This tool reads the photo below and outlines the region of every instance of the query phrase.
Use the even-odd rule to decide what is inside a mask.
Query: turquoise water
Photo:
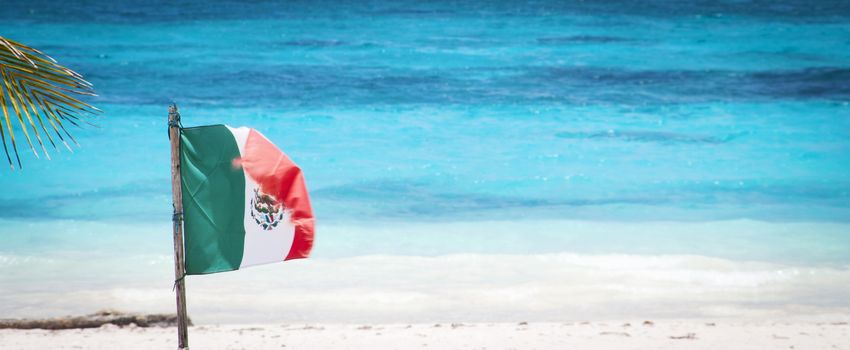
[[[134,5],[114,3],[51,4],[45,1],[4,5],[2,34],[38,47],[89,77],[101,95],[92,101],[105,111],[97,125],[74,131],[81,145],[76,153],[60,152],[50,161],[37,160],[24,149],[24,171],[0,172],[2,219],[27,221],[72,220],[118,222],[167,222],[170,213],[169,162],[165,129],[166,105],[173,101],[180,105],[186,125],[224,123],[259,128],[304,167],[320,222],[445,222],[486,220],[701,221],[750,219],[774,222],[848,222],[850,216],[850,24],[845,19],[850,10],[843,1],[804,6],[793,2],[702,4],[563,4],[543,2],[478,5],[383,3],[317,5],[257,3],[206,8],[199,3]],[[771,244],[768,237],[753,244]]]
[[[850,67],[850,25],[844,18],[850,11],[842,2],[800,7],[797,3],[653,4],[566,5],[546,2],[467,5],[403,3],[319,6],[268,3],[229,5],[213,9],[190,3],[178,5],[64,4],[29,2],[3,9],[2,34],[38,47],[86,75],[101,95],[92,101],[105,111],[95,127],[74,131],[82,147],[74,154],[58,153],[52,161],[37,161],[24,150],[24,171],[0,172],[2,219],[166,222],[170,212],[167,140],[164,127],[167,103],[178,102],[186,125],[221,123],[256,127],[273,139],[305,169],[320,222],[429,221],[551,219],[607,221],[705,221],[738,219],[847,222],[850,218]]]
[[[40,0],[2,4],[0,35],[34,45],[88,77],[100,95],[91,101],[105,111],[93,126],[72,130],[81,147],[52,153],[53,160],[37,159],[22,146],[23,169],[0,173],[0,316],[25,317],[86,313],[102,307],[148,311],[172,311],[171,202],[168,141],[166,134],[167,104],[178,103],[186,126],[223,123],[258,128],[304,168],[319,226],[314,259],[189,279],[190,312],[199,323],[277,321],[509,321],[615,317],[742,317],[850,314],[850,282],[850,54],[850,5],[845,1],[667,1],[559,2],[553,1],[466,3],[442,2],[183,2],[80,1],[60,3]]]
[[[76,262],[88,252],[115,263],[108,271],[81,267],[68,273],[82,281],[120,275],[141,260],[159,267],[167,280],[171,202],[166,127],[167,104],[177,102],[186,126],[220,123],[256,127],[289,154],[305,172],[319,226],[315,257],[331,259],[371,255],[438,256],[445,254],[579,254],[698,255],[745,261],[846,267],[850,262],[850,35],[850,5],[844,1],[728,1],[565,3],[544,1],[461,4],[452,2],[224,3],[214,6],[201,1],[171,3],[26,1],[2,5],[0,34],[37,47],[85,75],[100,94],[91,101],[105,111],[94,126],[72,130],[81,146],[73,152],[52,152],[53,160],[37,160],[23,147],[23,171],[0,171],[0,262],[10,269],[41,256]],[[7,284],[23,282],[26,277],[6,277]],[[31,268],[49,271],[52,263]],[[131,263],[117,256],[138,256]]]

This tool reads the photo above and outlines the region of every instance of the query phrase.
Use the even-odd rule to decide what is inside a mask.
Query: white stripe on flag
[[[286,257],[290,250],[294,239],[294,229],[287,214],[281,223],[270,230],[264,230],[262,226],[257,223],[252,215],[252,200],[256,195],[255,190],[259,190],[258,184],[245,172],[245,206],[244,221],[245,235],[243,257],[239,268],[250,266],[283,261]],[[251,129],[246,127],[234,128],[227,126],[235,138],[241,155],[245,154],[244,148]]]

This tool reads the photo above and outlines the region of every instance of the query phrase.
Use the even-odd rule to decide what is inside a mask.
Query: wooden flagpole
[[[173,235],[175,263],[175,281],[174,285],[176,292],[178,337],[178,350],[188,349],[188,336],[185,286],[184,279],[185,275],[184,262],[183,227],[182,223],[183,218],[181,178],[180,171],[181,167],[180,160],[180,117],[176,104],[169,105],[168,121],[171,150],[171,172],[173,207]]]

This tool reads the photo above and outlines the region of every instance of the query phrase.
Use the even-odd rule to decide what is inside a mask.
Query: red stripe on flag
[[[244,153],[239,161],[246,173],[259,185],[262,192],[272,195],[278,200],[282,202],[285,209],[291,211],[290,219],[295,228],[294,240],[291,248],[284,260],[303,258],[309,257],[313,244],[315,229],[315,220],[313,215],[307,190],[303,175],[299,167],[286,156],[283,152],[256,130],[250,129],[244,148]]]

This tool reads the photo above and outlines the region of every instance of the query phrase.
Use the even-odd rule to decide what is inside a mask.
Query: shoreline
[[[296,322],[389,323],[413,320],[420,322],[508,322],[518,319],[532,322],[646,318],[657,319],[785,319],[799,321],[820,321],[850,312],[846,296],[850,291],[850,268],[796,266],[758,262],[744,262],[700,256],[668,255],[663,256],[570,254],[521,255],[463,254],[430,257],[422,256],[385,256],[379,255],[329,259],[319,258],[260,266],[234,272],[190,277],[186,279],[189,316],[199,325],[221,322],[227,324]],[[174,295],[171,289],[172,262],[162,258],[146,265],[146,271],[129,271],[125,278],[106,285],[97,275],[72,281],[50,279],[55,264],[45,264],[39,275],[44,277],[28,283],[15,282],[15,276],[0,277],[5,292],[0,297],[0,313],[9,318],[50,317],[85,314],[104,308],[131,312],[162,313],[174,312]]]
[[[558,322],[466,323],[412,324],[402,323],[380,324],[345,324],[319,323],[239,325],[204,325],[189,327],[190,345],[194,348],[238,348],[269,349],[273,348],[372,349],[420,348],[433,349],[561,349],[568,348],[625,349],[670,348],[705,349],[733,348],[738,349],[840,349],[850,343],[850,324],[845,320],[835,320],[828,322],[788,322],[767,319],[759,321],[680,320],[676,321],[631,320],[600,322]],[[53,349],[111,349],[120,348],[125,350],[176,347],[176,333],[174,327],[159,327],[143,328],[131,326],[122,327],[108,325],[99,328],[52,331],[46,330],[0,330],[0,344],[8,350]]]

